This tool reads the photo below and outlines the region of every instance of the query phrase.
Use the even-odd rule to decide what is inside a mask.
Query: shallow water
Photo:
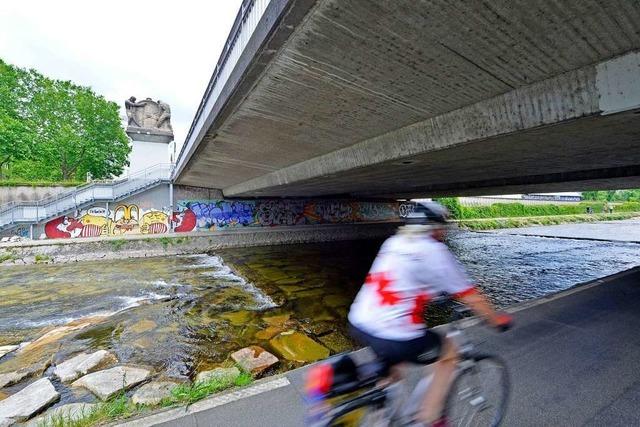
[[[0,372],[10,371],[27,363],[58,362],[81,350],[104,348],[113,351],[121,362],[149,366],[162,376],[177,378],[191,377],[197,372],[228,363],[229,353],[248,345],[257,344],[275,353],[283,359],[277,370],[285,370],[351,347],[344,328],[347,310],[381,242],[359,241],[224,250],[212,255],[203,255],[91,262],[61,265],[42,265],[4,268],[0,280],[0,345],[33,340],[52,328],[70,321],[100,315],[93,325],[67,334],[35,355],[5,357],[0,364]],[[448,242],[475,280],[500,307],[570,287],[575,284],[624,270],[639,264],[640,246],[635,244],[583,241],[455,231]]]

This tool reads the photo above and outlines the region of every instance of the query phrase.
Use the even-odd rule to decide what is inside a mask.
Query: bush
[[[543,204],[535,205],[527,205],[520,203],[497,203],[487,206],[459,206],[460,212],[456,219],[504,218],[519,217],[547,216],[566,215],[577,215],[587,213],[587,208],[591,207],[594,213],[605,213],[606,202],[592,201],[594,202],[584,202],[568,205]],[[621,205],[614,206],[614,212],[618,211],[631,212],[640,211],[640,203],[634,202],[627,202]]]
[[[462,210],[463,208],[459,202],[458,198],[452,197],[454,198],[445,198],[433,199],[436,201],[446,207],[449,211],[453,219],[462,219]]]

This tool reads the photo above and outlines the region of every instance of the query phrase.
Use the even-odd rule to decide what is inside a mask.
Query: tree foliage
[[[58,180],[83,179],[87,173],[98,179],[113,177],[122,173],[130,151],[128,140],[122,128],[117,104],[106,100],[87,87],[78,86],[68,81],[50,79],[33,70],[25,70],[10,65],[0,60],[0,163],[0,167],[9,167],[11,178]]]
[[[640,189],[631,189],[627,190],[617,190],[595,191],[586,191],[582,193],[584,199],[587,200],[603,201],[620,202],[636,202],[640,201]]]

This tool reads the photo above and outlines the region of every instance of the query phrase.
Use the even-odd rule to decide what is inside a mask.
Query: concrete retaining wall
[[[11,202],[18,201],[33,201],[38,200],[55,195],[73,188],[72,187],[54,186],[33,187],[31,186],[12,186],[10,187],[0,187],[0,205]]]

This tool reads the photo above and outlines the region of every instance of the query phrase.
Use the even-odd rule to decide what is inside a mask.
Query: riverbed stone
[[[49,410],[42,415],[31,420],[25,424],[25,427],[36,427],[52,425],[58,420],[63,419],[66,421],[75,421],[87,417],[96,409],[98,405],[93,403],[70,403],[53,408]]]
[[[255,338],[262,340],[268,340],[272,338],[276,335],[284,331],[281,327],[273,326],[269,326],[265,328],[260,330],[255,334]]]
[[[284,332],[269,341],[270,345],[278,354],[288,360],[300,362],[307,362],[316,361],[328,357],[330,353],[329,349],[318,343],[307,336],[298,332],[291,331]]]
[[[247,324],[253,316],[253,312],[246,310],[240,310],[239,311],[224,313],[220,317],[228,320],[232,325],[237,326],[241,326]]]
[[[222,380],[227,379],[232,382],[241,374],[240,370],[236,367],[225,368],[219,367],[208,371],[204,371],[197,374],[195,381],[197,383],[210,381],[216,379]]]
[[[334,352],[339,353],[351,350],[353,349],[353,344],[346,336],[339,332],[332,332],[326,335],[318,337],[318,340],[324,345]]]
[[[258,375],[265,370],[279,362],[278,358],[264,349],[258,346],[250,346],[237,351],[231,354],[231,358],[244,370],[253,374],[254,375]]]
[[[145,405],[158,405],[162,400],[171,396],[171,390],[179,385],[177,383],[168,381],[153,381],[142,386],[132,395],[132,401],[134,404]]]
[[[73,381],[81,376],[100,369],[117,362],[116,357],[112,354],[105,350],[99,350],[91,354],[81,353],[74,357],[58,365],[54,369],[53,374],[59,378],[63,382]]]
[[[328,321],[321,321],[317,322],[311,321],[313,322],[306,322],[301,324],[302,329],[307,333],[313,335],[317,335],[315,336],[326,334],[335,330],[336,328],[336,323]]]
[[[72,387],[84,387],[103,400],[106,400],[123,390],[127,390],[143,382],[148,379],[150,375],[150,371],[142,368],[126,366],[117,366],[110,369],[95,372],[84,376],[72,383]]]
[[[0,359],[9,353],[10,353],[19,348],[19,345],[6,345],[4,346],[0,346]]]
[[[5,419],[11,419],[15,421],[23,421],[40,411],[59,399],[60,395],[55,389],[48,378],[42,378],[29,385],[20,391],[1,401],[0,402],[0,420]]]
[[[1,374],[0,375],[0,388],[1,388],[15,384],[19,382],[23,379],[32,374],[29,370],[22,370]]]
[[[147,332],[156,328],[157,327],[157,323],[152,320],[146,319],[144,319],[137,322],[127,329],[130,331],[137,334]]]
[[[263,321],[269,325],[272,326],[276,326],[280,327],[286,323],[290,318],[291,317],[291,313],[287,313],[278,315],[271,316],[267,316],[263,317]]]

